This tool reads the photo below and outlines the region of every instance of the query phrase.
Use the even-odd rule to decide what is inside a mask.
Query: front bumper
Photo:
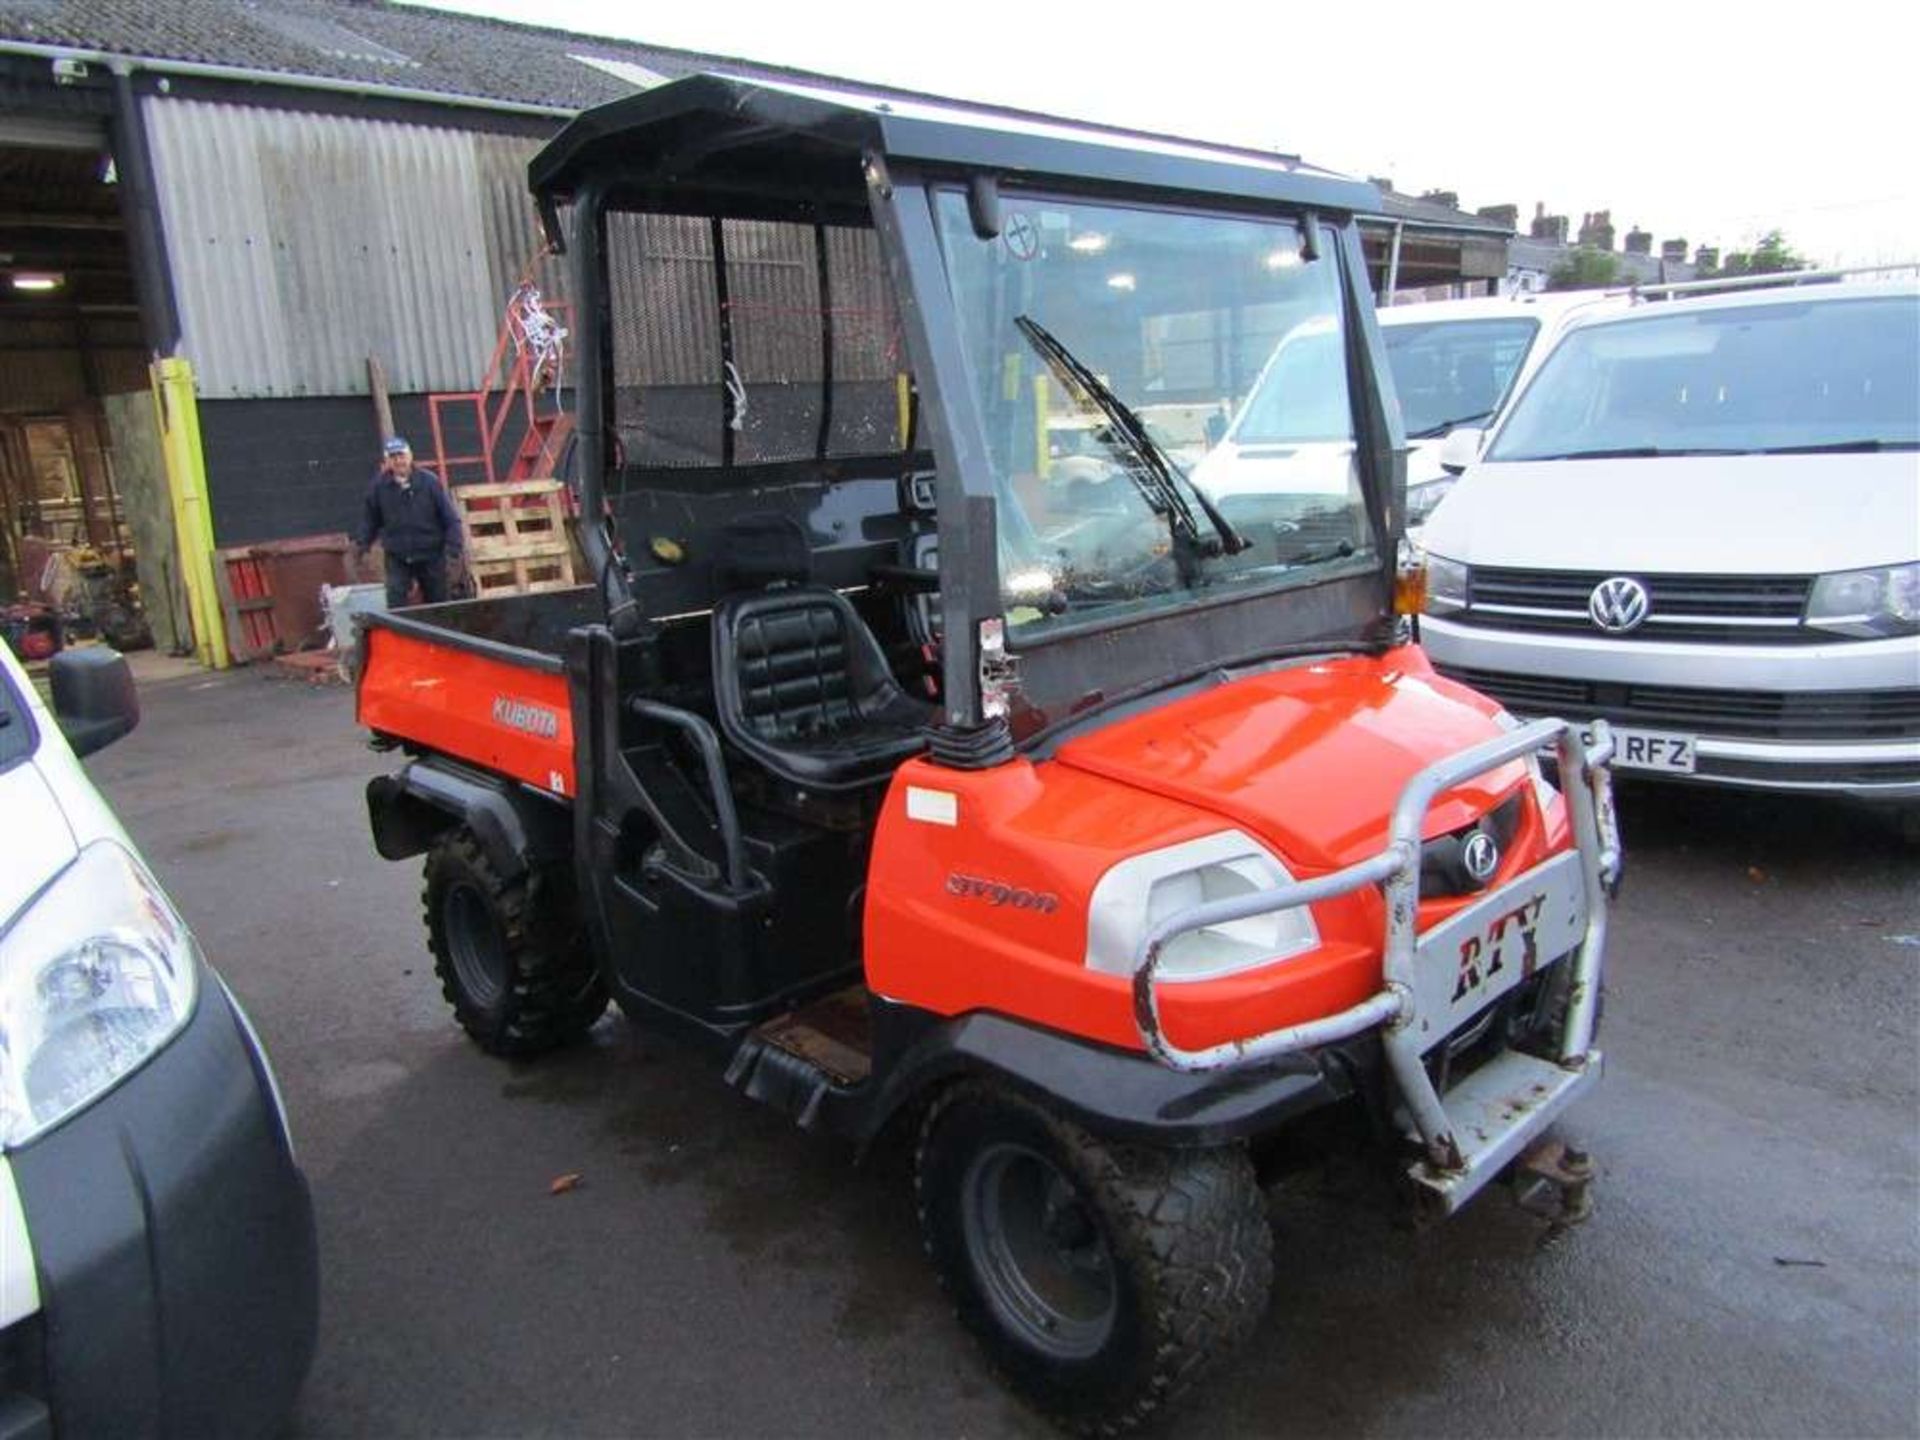
[[[32,1246],[43,1310],[0,1335],[6,1354],[32,1358],[9,1367],[0,1404],[0,1434],[261,1436],[282,1427],[312,1357],[317,1329],[317,1253],[311,1195],[293,1156],[265,1063],[222,987],[207,972],[189,1025],[152,1059],[91,1107],[8,1155]]]
[[[1409,1133],[1424,1150],[1408,1176],[1441,1210],[1451,1212],[1467,1202],[1598,1077],[1603,1057],[1593,1043],[1607,924],[1607,896],[1621,864],[1608,773],[1613,741],[1604,723],[1589,744],[1565,720],[1537,720],[1425,767],[1407,782],[1395,807],[1385,850],[1330,874],[1190,906],[1155,921],[1140,939],[1133,979],[1134,1009],[1142,1041],[1154,1058],[1178,1071],[1200,1072],[1257,1065],[1377,1031]],[[1159,1007],[1155,975],[1169,941],[1184,933],[1336,897],[1379,884],[1386,907],[1381,990],[1347,1011],[1193,1052],[1167,1038]],[[1574,848],[1551,856],[1422,933],[1416,933],[1425,816],[1434,799],[1449,787],[1552,745],[1559,758]],[[1544,967],[1556,964],[1568,966],[1566,1000],[1553,1060],[1506,1049],[1443,1097],[1427,1057]]]
[[[1873,801],[1909,801],[1920,797],[1920,740],[1911,717],[1920,710],[1920,643],[1910,638],[1803,646],[1741,646],[1618,640],[1511,632],[1424,615],[1420,639],[1439,671],[1498,700],[1517,716],[1552,714],[1585,721],[1602,718],[1617,726],[1688,733],[1695,737],[1696,770],[1687,776],[1635,770],[1636,775],[1753,789],[1823,793]],[[1778,697],[1778,713],[1756,713],[1758,698]],[[1831,718],[1821,723],[1821,697],[1831,696]]]

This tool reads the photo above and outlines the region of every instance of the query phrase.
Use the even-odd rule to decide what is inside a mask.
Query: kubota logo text
[[[1057,910],[1059,903],[1057,895],[1008,885],[1004,883],[953,872],[946,878],[945,888],[948,894],[962,898],[983,900],[996,907],[1004,906],[1050,914]]]
[[[557,739],[559,732],[559,718],[556,712],[550,709],[506,696],[497,696],[492,703],[492,718],[499,724],[548,740]]]

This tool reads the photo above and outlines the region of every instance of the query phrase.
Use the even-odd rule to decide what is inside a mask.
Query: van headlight
[[[1906,564],[1827,574],[1817,577],[1807,604],[1806,622],[1808,626],[1858,638],[1887,638],[1920,634],[1920,561]]]
[[[1426,557],[1427,584],[1426,589],[1426,609],[1429,613],[1440,614],[1467,609],[1469,602],[1470,568],[1457,561],[1429,553]]]
[[[192,1012],[197,986],[194,942],[157,884],[130,852],[110,840],[93,844],[35,899],[0,939],[0,1150],[16,1146],[58,1124],[139,1067],[183,1028]]]
[[[1263,845],[1241,831],[1231,830],[1125,859],[1108,870],[1096,885],[1090,902],[1086,964],[1091,969],[1131,978],[1139,946],[1150,928],[1168,916],[1198,904],[1252,894],[1291,883],[1293,877]],[[1163,949],[1157,978],[1169,982],[1205,980],[1272,963],[1318,947],[1318,930],[1307,907],[1293,907],[1176,935]]]
[[[1457,482],[1457,476],[1448,476],[1408,487],[1406,493],[1406,526],[1410,528],[1423,525]]]

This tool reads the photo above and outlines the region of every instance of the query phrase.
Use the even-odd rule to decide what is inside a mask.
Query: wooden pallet
[[[460,509],[467,538],[467,567],[480,597],[535,593],[577,586],[573,541],[568,529],[563,484],[553,479],[455,486],[450,490]]]

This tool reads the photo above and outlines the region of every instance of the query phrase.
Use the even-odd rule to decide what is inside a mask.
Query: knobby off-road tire
[[[501,877],[469,830],[459,826],[443,835],[430,850],[425,867],[425,916],[436,973],[458,1022],[481,1049],[500,1056],[527,1057],[559,1046],[582,1035],[605,1011],[609,999],[561,879],[529,873],[509,882]]]
[[[1272,1236],[1250,1158],[1239,1148],[1181,1151],[1107,1143],[1023,1095],[971,1080],[945,1093],[930,1108],[921,1130],[915,1171],[919,1213],[927,1249],[963,1323],[973,1332],[1010,1385],[1056,1422],[1081,1435],[1117,1435],[1132,1429],[1178,1397],[1250,1337],[1265,1310],[1272,1284]]]

